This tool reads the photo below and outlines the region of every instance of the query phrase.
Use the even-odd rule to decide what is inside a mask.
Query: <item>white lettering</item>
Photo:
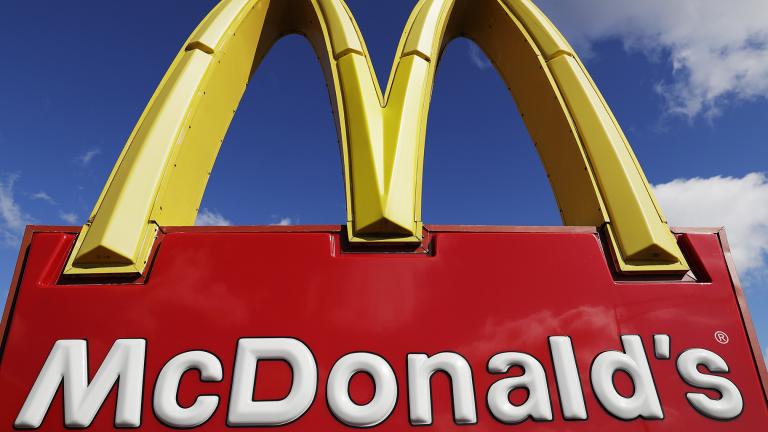
[[[317,386],[317,372],[314,357],[306,345],[294,338],[245,338],[238,341],[227,422],[229,426],[278,426],[292,422],[305,413],[313,402]],[[289,394],[283,400],[271,401],[253,401],[256,368],[258,360],[282,360],[287,362],[292,369],[293,381]]]
[[[677,369],[684,381],[690,385],[698,388],[714,390],[721,394],[720,399],[712,399],[704,394],[691,392],[686,394],[687,399],[694,408],[703,415],[720,420],[729,420],[739,416],[743,408],[743,400],[738,388],[729,380],[723,377],[700,373],[697,366],[702,365],[712,372],[721,373],[729,372],[728,366],[722,358],[713,352],[702,349],[692,349],[684,352],[677,358]]]
[[[641,338],[636,335],[621,336],[621,338],[625,353],[614,351],[603,352],[594,360],[591,371],[591,379],[594,392],[598,399],[606,410],[617,417],[625,420],[629,420],[641,417],[648,419],[663,419],[663,414]],[[613,382],[613,375],[619,371],[627,372],[633,383],[634,391],[633,396],[625,397],[618,393]]]
[[[358,427],[371,427],[383,422],[390,414],[395,406],[397,398],[397,382],[394,372],[388,363],[381,357],[372,353],[358,352],[347,354],[336,362],[329,375],[326,392],[327,401],[332,412],[338,419],[349,426]],[[367,373],[372,377],[375,386],[374,395],[371,401],[364,405],[359,405],[352,401],[348,392],[350,379],[356,374],[361,372]]]
[[[88,365],[87,342],[83,340],[60,340],[55,343],[42,369],[13,425],[20,428],[39,428],[60,385],[63,385],[65,427],[84,428],[89,426],[109,393],[119,379],[115,417],[114,423],[116,427],[140,427],[144,364],[146,342],[141,339],[118,339],[111,348],[92,381],[88,384]]]
[[[506,373],[512,366],[521,366],[524,370],[523,375],[506,378],[496,382],[489,388],[487,398],[488,406],[493,416],[502,423],[512,424],[521,422],[529,418],[540,421],[549,421],[553,419],[545,372],[543,366],[533,357],[525,353],[511,352],[495,354],[488,362],[488,371],[492,373]],[[513,390],[525,387],[528,391],[528,398],[523,404],[518,406],[513,404],[509,401],[509,395]]]
[[[117,339],[94,374],[88,366],[88,346],[86,340],[66,339],[54,343],[14,422],[17,429],[36,429],[41,427],[60,388],[62,393],[64,428],[88,428],[113,390],[116,394],[114,426],[120,428],[140,428],[143,402],[144,372],[147,343],[142,339]],[[296,421],[310,409],[318,392],[318,369],[313,353],[297,338],[241,338],[237,343],[225,424],[231,427],[281,426]],[[594,395],[606,412],[622,420],[663,419],[664,414],[648,358],[657,366],[671,358],[671,338],[666,334],[654,334],[652,352],[647,353],[640,335],[621,335],[622,350],[605,351],[594,357],[589,374]],[[383,424],[394,411],[398,398],[398,378],[392,366],[380,355],[368,352],[352,352],[338,359],[330,369],[325,390],[327,407],[338,422],[353,428],[366,428]],[[502,352],[488,359],[487,371],[492,374],[505,374],[487,388],[486,405],[491,418],[503,424],[554,420],[548,376],[540,359],[522,352]],[[197,428],[212,419],[220,405],[222,391],[191,393],[196,397],[192,403],[180,402],[180,387],[186,373],[194,369],[199,371],[200,382],[221,382],[224,376],[223,363],[211,352],[196,350],[182,353],[168,360],[157,375],[151,401],[156,421],[172,428]],[[420,353],[406,354],[408,419],[413,426],[433,425],[432,377],[437,373],[443,372],[449,380],[453,422],[459,425],[478,423],[473,372],[469,362],[457,352],[441,352],[431,356]],[[697,348],[685,351],[676,358],[676,369],[683,381],[696,389],[685,393],[685,398],[698,414],[717,420],[734,420],[744,411],[744,401],[736,382],[722,375],[730,371],[724,359],[714,352]],[[550,336],[548,340],[556,388],[563,420],[588,420],[585,397],[573,344],[569,336]],[[268,400],[253,393],[267,384],[256,385],[260,361],[284,361],[291,369],[292,382],[286,396],[278,400]],[[373,394],[367,402],[359,404],[351,398],[350,384],[357,373],[367,374],[373,381]],[[623,391],[615,380],[617,374],[626,376],[632,383]],[[666,394],[665,398],[682,402],[682,395]],[[518,392],[526,392],[525,400],[516,397]],[[522,368],[522,375],[511,369]]]
[[[550,349],[552,354],[553,363],[558,391],[560,396],[563,415],[566,420],[587,420],[587,412],[572,344],[570,338],[563,336],[554,336],[549,338]]]
[[[153,408],[158,419],[168,426],[180,428],[189,428],[199,426],[208,420],[214,413],[218,405],[219,397],[215,395],[202,395],[198,397],[193,405],[187,408],[179,407],[178,402],[178,392],[180,380],[185,372],[192,369],[200,370],[200,380],[217,382],[222,380],[223,372],[221,362],[213,355],[204,351],[189,351],[176,356],[165,365],[158,376],[155,387],[153,399]]]
[[[407,360],[408,366],[408,384],[410,421],[414,425],[428,425],[432,423],[431,377],[436,371],[442,371],[448,374],[451,381],[453,397],[454,421],[458,424],[473,424],[477,422],[472,371],[467,361],[458,354],[450,352],[442,352],[430,357],[424,354],[408,354]]]

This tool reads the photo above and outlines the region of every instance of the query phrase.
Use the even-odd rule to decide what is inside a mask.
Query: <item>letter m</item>
[[[83,340],[60,340],[55,343],[14,424],[18,428],[39,428],[59,387],[63,381],[64,421],[66,427],[83,428],[90,425],[111,390],[119,380],[117,395],[117,402],[114,425],[118,427],[136,427],[140,426],[142,392],[146,341],[142,339],[119,339],[113,345],[92,381],[88,384],[88,365],[87,342]]]

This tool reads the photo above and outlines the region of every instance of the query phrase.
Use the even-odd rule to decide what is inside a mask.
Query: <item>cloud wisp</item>
[[[43,201],[49,204],[54,205],[56,204],[56,201],[47,193],[43,191],[41,191],[31,195],[30,197],[32,200],[36,200]]]
[[[93,148],[81,154],[76,157],[76,161],[79,165],[84,166],[89,165],[92,160],[101,153],[101,149],[97,148]]]
[[[717,0],[615,0],[611,1],[595,0],[563,1],[543,0],[538,3],[579,52],[590,55],[592,44],[600,40],[619,39],[627,49],[643,52],[651,59],[669,58],[672,81],[657,83],[656,90],[666,99],[667,111],[692,118],[702,115],[710,118],[718,115],[729,102],[768,97],[768,3],[764,0],[743,0],[732,2]]]
[[[293,219],[289,217],[282,217],[284,218],[280,218],[278,222],[272,224],[270,225],[277,226],[289,226],[294,224]]]
[[[195,223],[196,226],[228,226],[232,225],[231,221],[226,218],[220,213],[216,211],[212,211],[204,207],[198,214]]]
[[[14,186],[19,176],[15,174],[0,177],[0,246],[13,247],[17,246],[21,235],[26,225],[34,222],[33,218],[22,211],[20,206],[16,201],[14,195]]]
[[[70,212],[59,211],[59,218],[63,221],[71,225],[78,225],[79,223],[79,218],[77,214]]]
[[[725,226],[729,242],[738,271],[743,275],[746,284],[757,279],[763,280],[768,278],[768,179],[763,173],[751,173],[741,178],[733,177],[722,177],[679,179],[654,186],[655,193],[670,224],[680,226]]]
[[[467,42],[468,46],[468,54],[472,62],[478,69],[483,70],[489,69],[493,66],[489,59],[485,55],[481,49],[473,42],[468,40]]]
[[[272,226],[280,226],[299,225],[299,218],[295,217],[284,216],[274,215],[274,214],[269,217],[273,219],[271,220],[277,221],[270,224]]]

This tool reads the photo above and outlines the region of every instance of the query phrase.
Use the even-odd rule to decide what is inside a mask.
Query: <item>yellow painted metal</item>
[[[360,32],[343,0],[223,0],[216,6],[189,38],[166,74],[133,131],[77,243],[64,272],[68,274],[139,273],[144,269],[158,226],[193,224],[215,158],[250,76],[276,40],[291,32],[305,35],[317,53],[328,84],[337,124],[346,187],[348,230],[351,242],[415,242],[421,239],[421,189],[425,133],[434,77],[443,47],[453,39],[462,36],[475,40],[491,59],[515,99],[547,171],[565,224],[604,226],[621,272],[682,272],[688,267],[655,201],[653,194],[621,129],[581,62],[562,35],[530,0],[422,0],[415,6],[403,32],[385,94],[381,90]]]

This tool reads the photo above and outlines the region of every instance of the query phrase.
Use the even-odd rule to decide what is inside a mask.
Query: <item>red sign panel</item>
[[[238,427],[281,426],[284,430],[323,431],[366,426],[396,432],[416,427],[471,430],[676,431],[758,431],[768,424],[765,371],[741,291],[734,278],[722,232],[691,231],[677,235],[693,272],[681,280],[624,279],[613,272],[599,234],[592,228],[430,228],[423,247],[412,251],[358,251],[343,244],[344,235],[335,227],[205,228],[165,228],[146,274],[139,280],[62,279],[61,274],[76,237],[76,231],[38,227],[28,230],[3,320],[0,368],[0,428],[55,431],[78,427],[101,431],[120,426],[154,432],[179,427],[213,432]]]

